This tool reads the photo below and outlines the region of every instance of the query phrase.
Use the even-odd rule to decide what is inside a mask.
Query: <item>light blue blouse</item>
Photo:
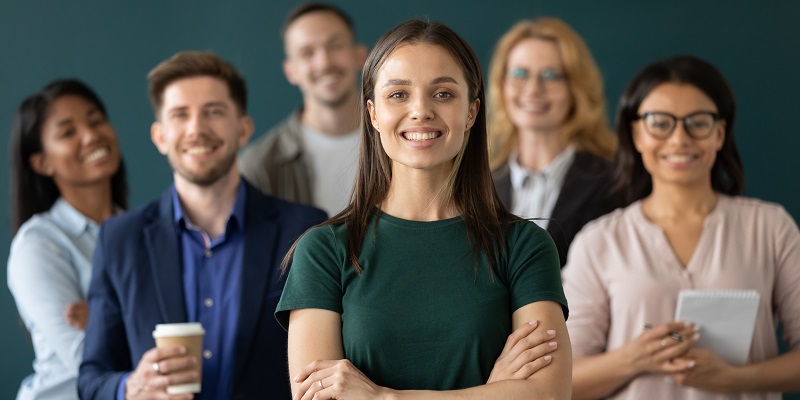
[[[84,332],[69,325],[64,317],[67,304],[75,303],[86,299],[91,273],[91,261],[99,228],[97,224],[79,212],[63,199],[58,199],[49,211],[37,214],[23,224],[12,241],[8,263],[8,284],[20,315],[31,336],[35,353],[33,365],[34,373],[24,379],[17,395],[17,399],[77,399],[76,381],[83,351]]]

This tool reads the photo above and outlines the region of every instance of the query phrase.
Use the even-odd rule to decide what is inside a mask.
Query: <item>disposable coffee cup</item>
[[[197,363],[194,368],[200,378],[199,382],[168,386],[166,390],[168,394],[198,393],[201,391],[202,369],[202,357],[204,329],[200,323],[174,323],[172,324],[158,324],[153,332],[153,337],[155,340],[157,348],[171,348],[183,346],[187,348],[187,355],[193,356],[197,359]]]

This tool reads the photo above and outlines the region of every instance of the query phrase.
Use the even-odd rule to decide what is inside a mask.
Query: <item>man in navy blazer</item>
[[[201,361],[187,354],[184,347],[156,349],[152,333],[157,323],[201,322],[206,332],[203,343],[202,390],[194,399],[287,399],[291,397],[286,364],[286,334],[272,316],[284,285],[278,266],[294,241],[308,228],[326,218],[323,211],[263,195],[241,178],[236,167],[236,154],[253,133],[253,122],[246,114],[246,90],[244,81],[232,66],[210,53],[182,52],[161,63],[149,75],[151,100],[157,117],[151,128],[151,137],[158,150],[167,157],[174,172],[174,184],[160,198],[136,210],[111,219],[100,228],[93,263],[93,275],[88,296],[90,312],[78,384],[79,396],[84,399],[144,399],[153,398],[192,399],[193,394],[167,395],[166,386],[194,382],[201,378],[191,368]]]

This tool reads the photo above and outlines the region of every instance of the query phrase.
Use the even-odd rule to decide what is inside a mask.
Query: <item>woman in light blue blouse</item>
[[[116,134],[108,119],[105,107],[96,94],[82,82],[74,80],[58,80],[21,102],[15,115],[10,137],[10,170],[12,190],[12,228],[15,233],[8,261],[8,284],[22,319],[32,339],[36,358],[33,363],[35,373],[25,378],[16,399],[77,399],[76,380],[83,350],[84,330],[89,311],[85,301],[91,274],[91,260],[99,224],[118,210],[126,207],[127,185]]]

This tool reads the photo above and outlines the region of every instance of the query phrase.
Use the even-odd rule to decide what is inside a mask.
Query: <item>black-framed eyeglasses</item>
[[[662,112],[648,112],[637,115],[637,120],[642,120],[646,132],[655,139],[664,140],[670,137],[674,131],[679,120],[683,123],[684,129],[691,138],[697,140],[701,140],[709,138],[713,133],[716,123],[720,118],[718,113],[706,111],[698,111],[682,117],[678,117],[670,113]]]

